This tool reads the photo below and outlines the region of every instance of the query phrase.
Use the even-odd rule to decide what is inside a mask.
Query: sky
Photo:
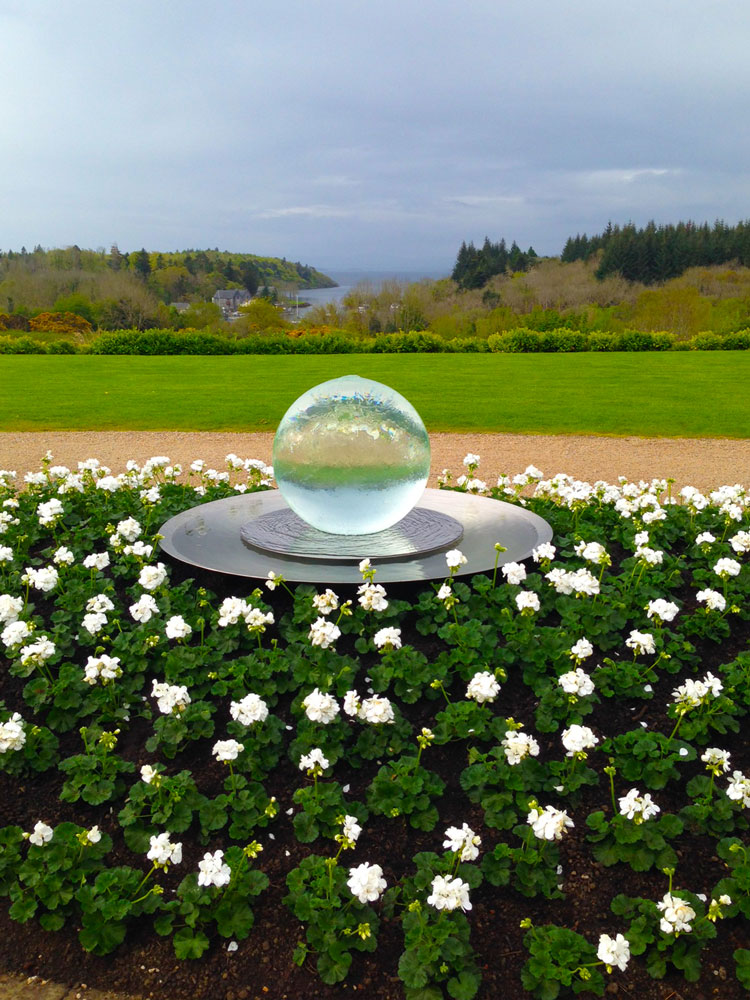
[[[505,239],[542,254],[559,255],[568,235],[600,233],[607,224],[750,219],[750,4],[745,0],[448,0],[213,0],[129,0],[125,4],[86,0],[0,0],[0,251],[68,246],[163,250],[214,248],[296,259],[324,270],[392,270],[449,274],[461,242]]]

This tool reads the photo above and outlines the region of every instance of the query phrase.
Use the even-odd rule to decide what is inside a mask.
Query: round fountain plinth
[[[457,524],[462,533],[460,540],[443,542],[435,549],[430,542],[422,552],[407,548],[415,543],[404,536],[398,543],[408,551],[388,553],[387,546],[377,554],[378,538],[382,533],[356,536],[364,547],[358,551],[350,536],[335,536],[320,532],[316,534],[333,541],[321,553],[273,551],[247,538],[259,520],[269,515],[288,517],[292,513],[278,490],[244,494],[199,505],[170,518],[160,529],[162,550],[172,557],[205,570],[242,577],[264,579],[271,570],[289,581],[332,584],[362,582],[357,565],[361,559],[370,558],[378,569],[377,581],[382,583],[445,578],[448,574],[444,551],[458,547],[468,560],[458,575],[468,575],[493,569],[497,555],[495,543],[505,546],[497,564],[526,559],[537,546],[552,539],[552,529],[544,519],[522,507],[489,498],[427,488],[416,506],[421,518],[437,514]],[[305,532],[316,531],[302,522]],[[405,519],[389,531],[398,529]]]

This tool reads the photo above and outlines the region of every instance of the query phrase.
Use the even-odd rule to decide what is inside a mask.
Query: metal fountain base
[[[458,575],[467,575],[493,569],[497,555],[494,546],[498,542],[507,549],[499,557],[498,564],[527,558],[535,547],[552,539],[552,529],[545,520],[524,508],[493,499],[449,491],[426,489],[416,507],[395,526],[375,534],[352,536],[329,534],[310,527],[292,512],[278,490],[245,494],[196,506],[173,517],[160,528],[162,550],[173,558],[205,570],[247,578],[265,578],[270,570],[290,581],[332,584],[362,582],[357,563],[369,557],[376,568],[379,583],[440,579],[448,575],[445,552],[458,547],[468,560]]]

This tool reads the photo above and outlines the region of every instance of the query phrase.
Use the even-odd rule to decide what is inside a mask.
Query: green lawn
[[[139,430],[247,431],[274,430],[286,409],[302,392],[321,381],[353,372],[393,386],[414,404],[430,431],[495,431],[533,433],[594,433],[616,435],[750,438],[750,352],[523,355],[426,355],[154,357],[0,355],[0,431],[134,429]]]

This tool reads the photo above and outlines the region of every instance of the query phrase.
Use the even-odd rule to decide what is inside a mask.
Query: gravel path
[[[580,436],[546,436],[503,434],[432,434],[432,476],[430,485],[434,485],[437,474],[446,466],[457,476],[463,472],[462,460],[468,451],[480,455],[481,463],[477,475],[491,484],[499,473],[517,474],[533,463],[549,478],[559,471],[592,482],[598,479],[614,481],[621,475],[631,480],[673,477],[678,487],[687,484],[703,489],[734,483],[750,484],[750,439],[692,439]],[[38,467],[41,459],[49,448],[56,463],[75,467],[77,462],[94,456],[116,473],[122,471],[128,458],[141,462],[154,455],[166,455],[185,466],[199,457],[215,468],[223,469],[225,456],[232,452],[243,458],[257,458],[270,463],[272,442],[271,433],[58,432],[25,432],[21,433],[0,433],[0,468],[16,470],[19,474]]]

